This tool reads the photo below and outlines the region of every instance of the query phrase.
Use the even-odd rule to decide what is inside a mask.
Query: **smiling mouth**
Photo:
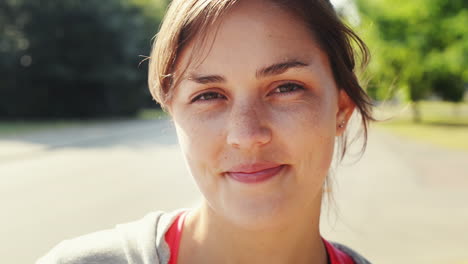
[[[230,171],[226,172],[227,176],[234,180],[242,183],[246,183],[250,184],[263,182],[268,180],[279,174],[286,166],[287,165],[280,165],[272,167],[271,167],[258,170],[236,171]]]

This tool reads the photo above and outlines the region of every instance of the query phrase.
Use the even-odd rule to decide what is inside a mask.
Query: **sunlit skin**
[[[208,32],[208,45],[201,49],[194,50],[196,40],[192,41],[184,50],[177,64],[178,72],[188,65],[182,80],[175,90],[168,107],[175,123],[180,144],[191,173],[204,196],[204,203],[188,216],[184,227],[178,263],[326,263],[326,253],[320,237],[319,223],[322,189],[331,164],[336,137],[341,135],[346,127],[338,127],[342,121],[347,121],[355,108],[345,93],[339,90],[334,81],[327,56],[319,47],[311,32],[292,15],[275,6],[258,0],[243,1],[223,17],[217,35],[214,28]],[[240,167],[258,163],[282,166],[279,173],[264,181],[255,183],[240,182],[226,175]],[[192,53],[203,58],[196,63],[188,63]]]

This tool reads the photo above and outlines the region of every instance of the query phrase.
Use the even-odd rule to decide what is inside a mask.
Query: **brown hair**
[[[359,83],[356,74],[356,59],[360,57],[362,67],[366,66],[369,59],[369,53],[366,45],[350,28],[341,21],[328,0],[268,0],[271,2],[296,15],[307,26],[318,41],[320,47],[327,54],[337,87],[344,90],[356,106],[361,118],[364,135],[364,143],[362,147],[362,154],[366,146],[368,126],[369,121],[374,121],[372,114],[372,105],[370,99]],[[149,74],[149,88],[154,98],[164,109],[170,99],[172,89],[177,85],[180,75],[176,76],[175,71],[175,65],[178,58],[185,45],[196,37],[206,35],[208,27],[215,25],[219,18],[241,0],[173,0],[169,7],[159,32],[156,37],[150,57]],[[342,151],[338,155],[342,161],[348,145],[347,135],[345,133],[338,143]]]

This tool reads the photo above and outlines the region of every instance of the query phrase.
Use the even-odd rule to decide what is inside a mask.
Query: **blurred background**
[[[196,205],[200,200],[200,195],[184,166],[172,123],[151,98],[146,85],[148,62],[144,59],[149,55],[152,39],[164,14],[168,0],[114,0],[110,1],[72,0],[1,0],[0,5],[0,208],[0,263],[32,263],[60,241],[137,219],[154,210],[172,210]],[[335,170],[334,203],[325,204],[322,228],[323,237],[350,245],[374,263],[385,264],[403,263],[468,264],[468,0],[334,0],[333,4],[339,13],[359,34],[371,49],[372,60],[367,70],[360,75],[376,105],[375,115],[386,122],[376,122],[371,128],[368,149],[358,163],[352,157]]]

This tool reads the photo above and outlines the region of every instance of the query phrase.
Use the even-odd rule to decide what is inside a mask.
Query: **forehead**
[[[210,71],[217,70],[221,67],[235,69],[253,70],[253,68],[279,61],[284,61],[292,58],[310,62],[317,57],[322,60],[323,55],[314,37],[313,33],[300,19],[289,12],[270,2],[259,0],[250,0],[240,2],[226,13],[215,26],[209,27],[206,32],[198,33],[199,37],[192,40],[179,57],[179,66],[188,67],[187,71]]]

